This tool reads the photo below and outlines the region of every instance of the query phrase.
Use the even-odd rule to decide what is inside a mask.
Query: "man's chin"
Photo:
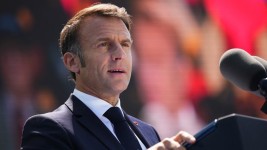
[[[113,87],[112,88],[114,92],[114,93],[119,94],[120,94],[127,89],[128,85],[126,86],[127,85],[123,86]]]

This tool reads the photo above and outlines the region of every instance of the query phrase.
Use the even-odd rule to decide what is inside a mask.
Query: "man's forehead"
[[[98,27],[102,27],[98,25],[103,25],[110,26],[112,24],[119,24],[124,27],[122,28],[125,29],[123,28],[127,29],[129,32],[129,30],[126,25],[123,21],[123,20],[117,17],[104,16],[100,16],[94,15],[92,16],[88,16],[83,19],[81,24],[84,26],[94,25]]]
[[[126,38],[127,38],[132,41],[130,33],[126,26],[121,19],[114,17],[95,17],[92,16],[85,18],[82,24],[81,23],[80,35],[84,36],[93,35],[97,37],[98,38],[105,38],[113,36],[120,36]]]

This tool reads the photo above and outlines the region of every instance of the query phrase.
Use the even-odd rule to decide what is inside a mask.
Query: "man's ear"
[[[72,72],[77,73],[80,71],[80,61],[77,55],[74,54],[69,52],[66,52],[63,56],[63,60],[64,64],[68,70]]]

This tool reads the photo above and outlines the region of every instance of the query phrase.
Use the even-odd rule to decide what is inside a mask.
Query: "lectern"
[[[191,145],[189,144],[185,144],[186,150],[267,150],[267,122],[266,120],[248,116],[237,114],[231,114],[226,116],[219,118],[215,120],[209,124],[202,130],[195,135],[197,142]]]

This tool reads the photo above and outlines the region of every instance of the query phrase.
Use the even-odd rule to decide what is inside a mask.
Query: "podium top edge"
[[[217,118],[218,119],[215,119],[216,122],[227,119],[234,118],[246,118],[258,120],[267,121],[266,119],[255,117],[241,114],[235,113],[233,113],[231,114]]]

